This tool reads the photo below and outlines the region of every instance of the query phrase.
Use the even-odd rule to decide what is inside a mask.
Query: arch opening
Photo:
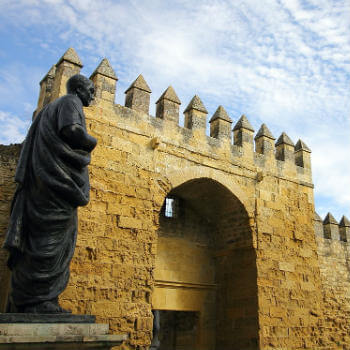
[[[209,178],[198,178],[186,182],[172,189],[166,196],[172,201],[165,200],[159,217],[158,240],[158,249],[156,261],[155,278],[156,285],[153,298],[153,308],[161,311],[166,319],[173,319],[171,313],[180,312],[195,312],[198,316],[198,321],[191,333],[178,335],[181,339],[181,347],[176,346],[179,342],[174,341],[172,350],[182,350],[193,349],[210,350],[227,348],[258,349],[257,288],[256,255],[253,245],[253,231],[247,211],[239,199],[222,184]],[[162,349],[162,338],[167,335],[160,330],[160,340]],[[163,340],[163,344],[169,349],[169,342]],[[174,203],[174,208],[167,208],[168,203]],[[172,327],[163,322],[164,327],[168,329]]]

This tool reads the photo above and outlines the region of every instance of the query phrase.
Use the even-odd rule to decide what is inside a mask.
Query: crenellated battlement
[[[207,156],[228,161],[234,164],[246,167],[260,174],[259,178],[270,175],[286,178],[312,187],[310,150],[301,139],[295,144],[284,131],[277,140],[263,123],[254,137],[255,130],[244,114],[236,121],[228,115],[223,106],[219,106],[213,115],[207,120],[208,111],[198,95],[194,96],[184,110],[184,128],[179,125],[179,111],[181,102],[173,87],[169,86],[157,100],[155,117],[149,114],[151,90],[143,76],[139,75],[125,92],[125,106],[115,104],[116,84],[118,79],[116,74],[106,58],[104,58],[89,78],[94,82],[96,91],[94,104],[92,108],[97,109],[101,108],[109,111],[109,115],[100,113],[99,118],[107,117],[117,127],[143,134],[151,140],[158,138],[157,148],[175,142],[182,147],[202,153]],[[65,94],[65,85],[70,76],[80,72],[82,65],[81,60],[71,47],[50,70],[40,83],[40,94],[36,114],[45,105],[56,98]],[[206,133],[208,121],[210,126],[209,136]],[[110,116],[111,109],[114,116]]]
[[[328,213],[323,220],[316,212],[314,217],[316,237],[317,236],[328,240],[345,242],[350,243],[350,221],[346,216],[342,216],[342,217],[339,223],[333,216],[331,213]]]

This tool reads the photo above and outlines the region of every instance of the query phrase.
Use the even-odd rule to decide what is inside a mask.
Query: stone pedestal
[[[109,328],[108,324],[94,324],[94,316],[57,314],[57,315],[6,314],[0,314],[0,350],[83,350],[87,349],[92,350],[108,350],[115,346],[121,345],[123,341],[127,339],[127,334],[117,335],[112,335],[108,334]],[[9,322],[5,323],[7,318]]]

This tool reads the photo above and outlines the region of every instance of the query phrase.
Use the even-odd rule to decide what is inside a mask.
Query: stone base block
[[[87,349],[94,350],[108,350],[115,346],[121,345],[123,341],[127,339],[127,335],[112,335],[108,334],[109,328],[108,324],[80,323],[0,323],[0,350],[83,350]]]

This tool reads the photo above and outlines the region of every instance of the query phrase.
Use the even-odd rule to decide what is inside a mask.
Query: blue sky
[[[0,144],[18,143],[23,140],[37,102],[40,80],[68,47],[74,47],[84,64],[83,74],[90,75],[104,56],[109,59],[118,77],[116,103],[124,104],[124,91],[141,72],[152,90],[151,112],[154,116],[154,102],[171,83],[182,102],[182,111],[196,93],[200,96],[211,116],[219,105],[223,105],[235,123],[242,113],[246,114],[256,131],[265,122],[276,138],[284,131],[296,142],[300,138],[311,148],[316,210],[323,218],[329,210],[338,221],[344,213],[350,219],[350,0],[293,0],[177,1],[45,0],[0,0]]]

